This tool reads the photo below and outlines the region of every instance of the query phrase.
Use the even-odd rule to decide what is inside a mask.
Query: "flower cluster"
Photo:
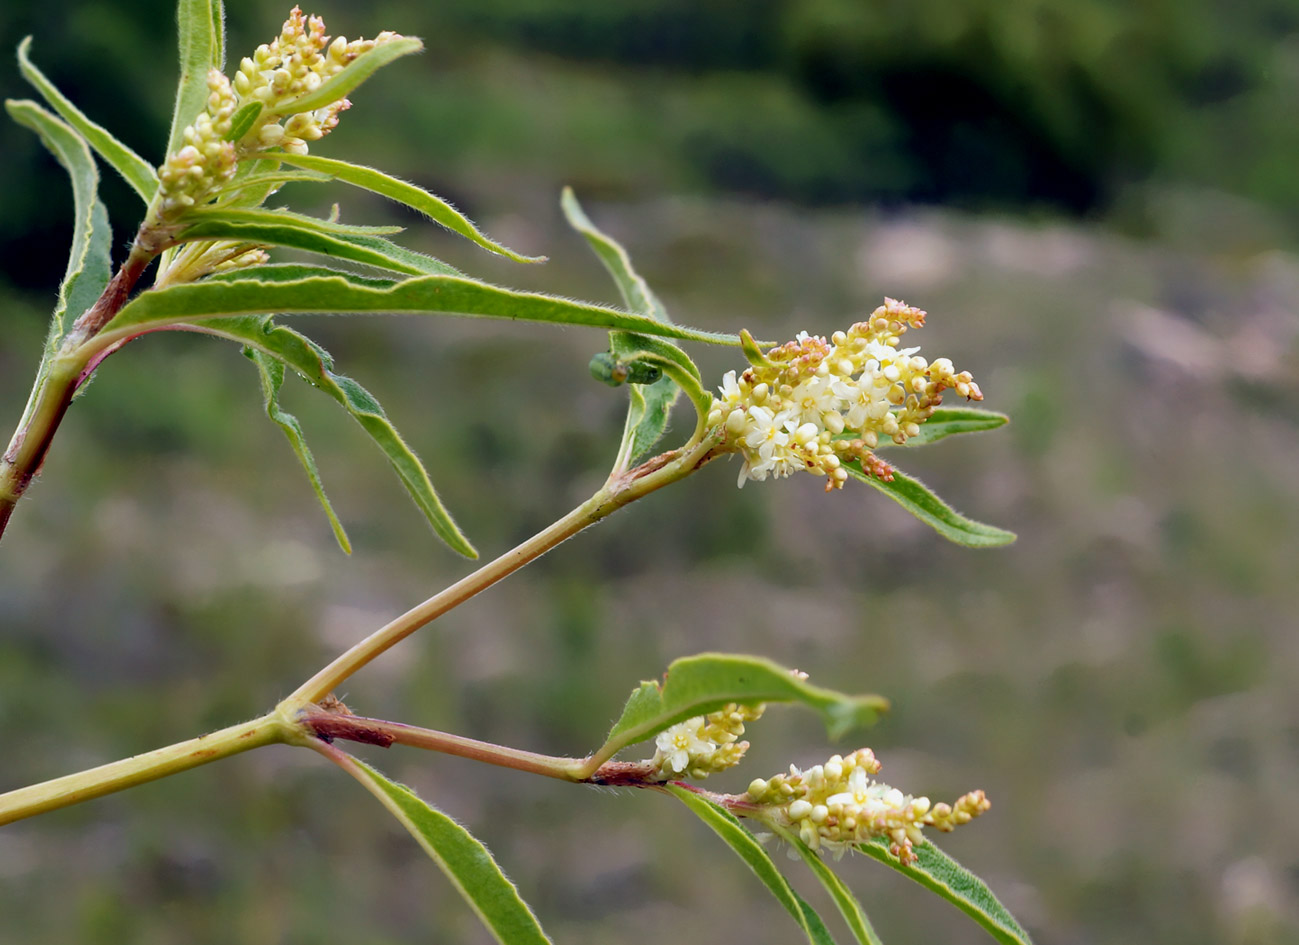
[[[685,720],[666,729],[656,737],[656,752],[651,762],[657,776],[667,779],[685,776],[700,779],[738,764],[749,747],[749,742],[738,740],[745,730],[745,723],[760,718],[765,708],[762,704],[748,706],[732,703],[715,712]]]
[[[159,169],[159,214],[164,217],[204,201],[235,175],[239,153],[235,144],[227,139],[232,127],[232,118],[238,107],[238,101],[226,76],[216,70],[210,70],[207,81],[209,92],[206,108],[184,132],[185,145],[172,154]]]
[[[210,93],[205,109],[184,132],[185,145],[169,157],[159,170],[159,215],[163,220],[189,207],[208,201],[234,176],[239,158],[276,146],[290,153],[306,154],[309,142],[321,138],[336,126],[340,112],[351,106],[345,97],[309,111],[294,111],[294,102],[313,92],[362,54],[401,37],[386,30],[372,40],[349,41],[340,36],[331,43],[320,16],[305,17],[296,5],[283,25],[280,36],[243,59],[233,82],[217,70],[210,70],[207,81]],[[234,115],[241,107],[254,102],[262,103],[263,109],[236,141],[230,140]]]
[[[317,140],[336,126],[340,112],[351,106],[345,97],[312,111],[294,113],[292,107],[295,101],[313,92],[362,54],[401,37],[392,31],[381,32],[375,39],[350,41],[340,36],[330,42],[323,20],[319,16],[304,17],[296,5],[285,22],[280,36],[269,44],[260,45],[252,57],[244,57],[233,82],[241,103],[256,101],[263,103],[265,120],[258,123],[244,136],[244,140],[254,139],[259,148],[280,147],[291,153],[306,154],[309,141]],[[283,115],[290,115],[283,126],[278,121]]]
[[[828,849],[838,858],[855,845],[876,837],[888,839],[891,853],[907,865],[916,859],[913,847],[924,840],[921,828],[928,825],[947,832],[988,810],[991,805],[982,790],[967,793],[952,805],[942,803],[932,806],[928,798],[906,795],[886,784],[870,780],[882,767],[868,747],[844,757],[836,754],[824,764],[802,771],[791,764],[789,774],[779,774],[769,780],[755,779],[750,785],[744,800],[760,808],[748,816],[756,816],[779,828],[791,830],[812,849]]]
[[[892,478],[892,469],[872,452],[884,437],[899,445],[919,434],[920,426],[942,401],[942,392],[951,388],[964,398],[981,401],[982,393],[968,371],[956,373],[951,360],[942,357],[931,363],[916,354],[917,348],[898,348],[905,331],[923,326],[926,312],[889,298],[866,320],[826,338],[802,333],[793,341],[751,358],[754,364],[740,375],[728,372],[708,418],[709,424],[720,429],[722,448],[741,453],[745,461],[739,475],[739,486],[749,479],[782,478],[802,469],[826,477],[826,491],[841,487],[848,477],[844,462],[858,461],[864,471],[886,481]]]

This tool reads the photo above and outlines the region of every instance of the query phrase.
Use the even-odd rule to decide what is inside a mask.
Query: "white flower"
[[[660,770],[666,774],[685,774],[695,760],[709,758],[718,746],[702,736],[701,731],[705,723],[705,718],[701,716],[675,724],[657,735],[655,744],[660,758]]]

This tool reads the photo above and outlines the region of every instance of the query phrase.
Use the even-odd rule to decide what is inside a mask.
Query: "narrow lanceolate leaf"
[[[948,856],[928,841],[915,847],[917,861],[910,866],[904,865],[888,851],[888,841],[877,839],[857,846],[861,851],[898,871],[951,903],[966,913],[1003,945],[1032,945],[1028,935],[982,880]]]
[[[585,214],[571,188],[565,188],[560,202],[569,224],[581,233],[615,281],[629,310],[664,323],[672,323],[666,309],[634,268],[624,247],[596,227]],[[671,408],[681,389],[669,375],[649,385],[629,385],[630,404],[615,470],[623,469],[650,450],[666,431]],[[611,348],[618,357],[627,358],[637,346],[636,340],[621,332],[611,333]]]
[[[31,40],[29,35],[18,46],[18,59],[21,73],[40,93],[49,105],[86,139],[87,143],[112,167],[119,173],[146,204],[151,201],[158,184],[156,172],[150,164],[98,124],[92,121],[52,84],[29,59]]]
[[[518,262],[544,262],[546,257],[522,255],[487,237],[466,217],[444,200],[421,188],[368,167],[313,155],[277,154],[273,157],[288,164],[321,173],[404,204],[426,215],[443,226],[488,250]]]
[[[626,746],[645,740],[678,722],[714,711],[730,703],[799,702],[820,712],[832,738],[837,738],[854,728],[870,726],[889,705],[880,695],[850,696],[809,684],[799,674],[762,657],[708,653],[676,660],[669,666],[664,683],[644,681],[631,695],[598,756],[609,757]]]
[[[494,318],[618,329],[719,344],[736,344],[736,337],[659,323],[643,316],[542,294],[513,291],[462,277],[429,275],[391,283],[354,278],[341,272],[314,270],[320,274],[285,280],[262,276],[267,267],[244,270],[237,278],[211,280],[143,292],[125,306],[96,339],[106,344],[160,323],[179,324],[213,316],[264,313],[385,313],[438,314]]]
[[[423,800],[407,787],[389,780],[365,764],[355,760],[355,765],[372,784],[374,793],[440,868],[501,945],[547,945],[551,941],[542,929],[537,918],[483,844],[452,819]]]
[[[1004,546],[1014,541],[1017,536],[1012,532],[974,521],[955,511],[919,481],[894,469],[892,481],[886,482],[863,472],[858,461],[844,462],[844,467],[851,476],[868,484],[887,495],[918,519],[933,528],[941,535],[951,541],[968,547],[981,548]]]
[[[259,350],[245,347],[245,352],[258,368],[267,416],[282,429],[306,473],[313,489],[329,521],[337,542],[345,553],[351,554],[350,541],[324,490],[314,458],[305,440],[305,435],[296,417],[283,410],[279,403],[279,396],[285,374],[284,363]]]
[[[106,210],[97,197],[98,172],[86,140],[71,127],[33,102],[8,100],[5,107],[15,121],[33,130],[45,146],[69,174],[74,195],[74,225],[69,257],[50,331],[47,347],[52,351],[78,317],[98,299],[110,279],[112,237]]]
[[[477,558],[477,553],[443,506],[420,459],[404,441],[375,398],[357,382],[332,370],[333,361],[325,350],[298,332],[274,324],[269,315],[209,319],[193,326],[197,330],[238,342],[255,351],[281,362],[339,403],[362,427],[384,454],[401,481],[436,533],[454,550],[470,558]]]
[[[991,411],[967,407],[946,408],[940,407],[920,426],[918,435],[908,438],[904,446],[909,447],[927,445],[953,435],[989,431],[1005,425],[1009,420],[1007,416]],[[880,448],[893,447],[892,441],[886,438],[880,441]],[[856,435],[846,434],[839,438],[851,438]]]
[[[205,108],[208,96],[207,77],[210,69],[222,70],[224,63],[224,15],[221,0],[180,0],[177,10],[180,73],[168,141],[167,154],[172,155],[184,145],[184,131]]]
[[[399,232],[401,228],[349,226],[285,211],[246,209],[236,210],[215,209],[194,211],[187,218],[194,221],[176,236],[178,242],[201,240],[229,240],[265,246],[280,246],[352,261],[377,268],[404,274],[460,275],[458,270],[438,260],[410,250],[384,238],[379,234]]]
[[[810,848],[793,832],[782,830],[778,832],[782,839],[798,852],[813,873],[830,894],[859,945],[883,945],[880,940],[859,901],[838,875]]]
[[[343,98],[382,67],[400,57],[423,49],[422,41],[414,37],[403,37],[379,45],[357,57],[341,71],[319,86],[314,92],[283,104],[274,112],[283,115],[298,114],[324,107]]]
[[[820,917],[791,887],[763,846],[740,823],[734,816],[719,805],[683,786],[670,784],[664,788],[679,799],[723,840],[743,860],[783,907],[790,913],[812,945],[833,945],[833,940]]]

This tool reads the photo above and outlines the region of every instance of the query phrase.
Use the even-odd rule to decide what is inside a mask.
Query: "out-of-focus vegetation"
[[[559,183],[572,182],[682,322],[776,338],[839,327],[893,294],[932,312],[918,342],[969,367],[1010,428],[916,453],[908,465],[965,511],[1019,531],[1020,543],[1000,553],[951,548],[866,489],[825,496],[812,480],[734,486],[734,468],[721,465],[622,513],[425,631],[357,679],[346,698],[357,709],[543,751],[581,753],[599,741],[629,688],[680,655],[711,649],[757,652],[809,671],[824,685],[889,694],[896,710],[852,745],[828,746],[816,720],[776,710],[751,728],[752,757],[725,787],[865,741],[877,749],[892,784],[941,797],[984,786],[995,809],[944,846],[987,879],[1041,943],[1281,943],[1299,938],[1299,645],[1299,475],[1299,261],[1290,248],[1298,199],[1294,2],[622,2],[319,3],[332,31],[354,36],[387,27],[424,36],[430,52],[367,83],[336,135],[315,149],[391,168],[456,200],[495,236],[553,259],[545,268],[510,267],[420,226],[411,242],[496,281],[609,301],[608,281],[557,214]],[[334,407],[306,390],[285,399],[304,424],[357,554],[341,556],[238,351],[202,338],[152,337],[128,346],[76,404],[0,549],[0,789],[157,746],[261,712],[321,660],[464,572],[421,523],[373,449]],[[0,831],[0,942],[477,942],[482,932],[420,851],[341,775],[290,750],[268,750]],[[319,326],[342,369],[366,382],[426,460],[449,505],[485,554],[498,553],[590,494],[617,441],[620,396],[585,373],[599,333],[376,318]],[[596,793],[409,750],[366,755],[479,832],[560,941],[787,942],[793,926],[716,841],[663,798]],[[50,2],[0,8],[0,40],[37,33],[34,57],[87,111],[153,159],[170,111],[171,5]],[[64,179],[20,128],[0,129],[5,279],[0,407],[15,420],[33,370],[70,228]],[[978,940],[961,918],[867,861],[846,869],[887,943]],[[284,10],[233,0],[230,49],[249,49],[276,30]],[[348,222],[386,222],[386,208],[340,189],[285,197],[342,203]],[[106,194],[123,242],[139,209],[106,173]],[[995,219],[906,203],[915,200],[1001,208]],[[726,351],[698,351],[706,377],[737,365]],[[1088,222],[1041,214],[1042,205],[1091,211]],[[13,69],[0,75],[5,95],[25,95]]]

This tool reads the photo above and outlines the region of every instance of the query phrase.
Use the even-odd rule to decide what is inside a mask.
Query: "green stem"
[[[289,714],[321,700],[347,679],[387,650],[425,625],[516,571],[585,528],[601,520],[623,506],[691,473],[709,459],[713,441],[705,439],[688,451],[665,454],[614,478],[590,499],[545,529],[466,577],[403,614],[355,645],[318,672],[281,703],[280,711]]]
[[[271,714],[209,734],[74,774],[0,794],[0,825],[72,805],[154,780],[255,748],[276,742],[301,740],[281,715]]]

